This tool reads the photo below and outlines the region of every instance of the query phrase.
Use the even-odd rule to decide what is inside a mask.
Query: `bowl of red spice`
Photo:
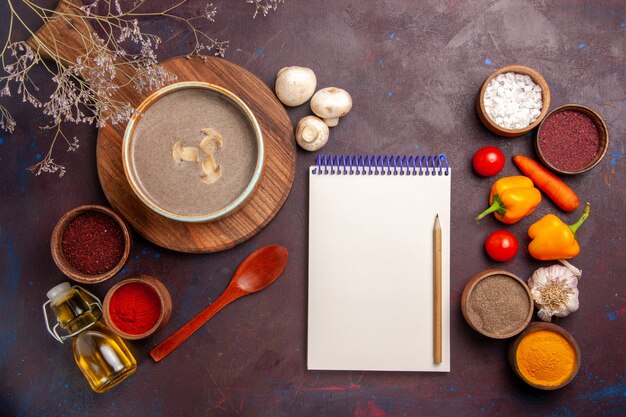
[[[555,172],[567,175],[578,174],[589,170],[596,166],[603,158],[607,151],[609,142],[608,129],[602,117],[593,109],[577,104],[568,104],[559,107],[550,112],[539,126],[535,142],[535,148],[538,156],[542,163]]]
[[[51,250],[53,259],[58,268],[67,276],[76,281],[89,284],[101,282],[110,278],[119,272],[129,257],[131,246],[131,234],[123,219],[113,211],[105,207],[97,205],[85,205],[74,208],[63,215],[54,228],[51,238]]]
[[[146,275],[139,275],[127,278],[113,286],[105,296],[103,304],[103,316],[106,323],[114,332],[123,338],[133,340],[141,339],[150,336],[165,325],[169,320],[172,308],[171,297],[166,287],[156,278]]]

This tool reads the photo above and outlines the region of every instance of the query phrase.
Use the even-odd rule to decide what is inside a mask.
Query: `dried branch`
[[[0,97],[15,94],[51,118],[51,123],[41,128],[56,130],[48,152],[42,160],[29,169],[37,176],[43,172],[65,174],[65,167],[54,162],[52,151],[59,137],[63,138],[71,151],[78,148],[77,138],[70,140],[63,134],[61,126],[68,122],[94,124],[99,127],[108,124],[126,123],[134,110],[129,103],[116,99],[116,91],[120,89],[120,80],[125,80],[123,87],[131,85],[138,91],[157,89],[176,78],[158,65],[156,51],[162,40],[158,36],[142,32],[138,19],[153,17],[163,17],[181,24],[191,33],[194,43],[188,55],[211,54],[224,57],[229,41],[221,41],[208,35],[197,28],[197,22],[205,20],[214,23],[218,10],[214,3],[207,3],[202,12],[189,18],[184,18],[176,14],[189,0],[174,0],[173,4],[157,11],[148,11],[148,0],[131,0],[128,6],[121,4],[120,0],[93,0],[90,4],[76,5],[68,0],[60,0],[73,7],[65,7],[63,11],[49,9],[37,4],[35,0],[6,0],[10,11],[8,36],[4,41],[0,55],[0,64],[7,75],[0,76]],[[15,6],[18,2],[30,10],[45,24],[55,19],[60,19],[69,27],[73,27],[75,22],[85,18],[97,31],[79,31],[85,51],[72,62],[63,59],[59,52],[45,43],[25,22],[17,11]],[[35,66],[42,66],[48,71],[55,86],[53,93],[45,99],[37,97],[39,89],[28,74]],[[249,4],[255,4],[254,19],[259,13],[266,16],[285,0],[244,0]],[[17,125],[6,107],[0,104],[0,129],[12,133]],[[21,26],[29,33],[33,40],[28,43],[11,39],[16,26]],[[63,45],[65,39],[53,39],[56,44]]]
[[[196,26],[197,19],[205,19],[213,23],[218,9],[211,3],[207,4],[202,15],[186,18],[176,15],[175,11],[189,0],[179,0],[176,4],[156,12],[143,12],[146,0],[136,1],[125,11],[119,0],[96,0],[89,4],[78,7],[66,7],[62,11],[48,9],[31,0],[18,0],[25,5],[45,24],[53,19],[62,19],[70,28],[77,19],[86,19],[96,28],[99,34],[91,32],[80,34],[86,51],[71,62],[64,60],[58,52],[44,43],[24,21],[15,8],[16,0],[6,0],[10,10],[8,35],[3,44],[0,62],[6,74],[0,77],[0,97],[16,93],[35,108],[41,108],[43,113],[51,118],[51,123],[44,128],[57,129],[49,151],[43,160],[32,166],[31,171],[37,175],[43,172],[58,173],[62,176],[66,169],[52,160],[52,149],[60,136],[70,143],[61,130],[61,125],[68,122],[94,124],[100,127],[107,123],[114,124],[126,122],[132,114],[133,108],[129,103],[115,99],[115,93],[121,87],[113,80],[126,78],[137,91],[155,90],[176,78],[158,65],[156,51],[161,41],[158,36],[142,32],[138,19],[153,16],[165,17],[182,24],[191,32],[194,42],[190,55],[206,53],[223,56],[229,41],[220,41],[198,30]],[[55,85],[54,92],[45,100],[37,97],[38,88],[29,76],[30,70],[41,64],[49,72]],[[11,133],[15,129],[15,121],[6,107],[0,105],[0,128]],[[14,27],[19,24],[34,38],[30,44],[12,39]],[[70,149],[76,149],[78,145],[75,139],[71,142]],[[62,46],[64,39],[54,39]]]
[[[266,16],[272,11],[275,11],[280,3],[284,3],[284,0],[246,0],[246,3],[255,5],[255,11],[253,17],[254,19],[260,12],[264,18]]]

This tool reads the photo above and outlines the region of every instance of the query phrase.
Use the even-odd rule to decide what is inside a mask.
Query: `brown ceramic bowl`
[[[555,390],[563,387],[571,382],[576,375],[580,367],[580,362],[581,355],[579,347],[577,343],[570,333],[569,333],[561,327],[551,323],[539,322],[535,323],[531,323],[515,340],[509,347],[508,356],[510,364],[517,375],[530,386],[543,390]],[[529,334],[539,330],[546,330],[555,332],[564,337],[572,346],[576,355],[576,360],[574,369],[572,373],[565,381],[558,385],[554,386],[548,386],[531,382],[521,373],[517,360],[517,350],[522,340]]]
[[[114,285],[107,293],[104,299],[103,306],[103,316],[106,324],[118,335],[125,339],[136,340],[145,338],[153,334],[164,326],[168,322],[171,315],[172,307],[171,297],[166,287],[156,278],[146,275],[137,275],[125,279]],[[112,319],[110,310],[111,306],[111,301],[117,291],[124,286],[131,283],[137,283],[148,286],[158,297],[160,305],[160,311],[159,318],[152,327],[144,332],[137,334],[128,333],[118,327]]]
[[[67,276],[73,280],[82,283],[91,284],[104,281],[112,277],[118,273],[126,262],[129,256],[132,242],[131,235],[128,227],[122,218],[110,209],[103,206],[95,205],[84,205],[74,208],[63,215],[56,225],[53,231],[50,244],[53,259],[58,268]],[[118,224],[122,231],[124,240],[124,250],[120,261],[111,269],[104,273],[96,275],[85,274],[75,269],[65,258],[63,254],[62,245],[63,235],[68,224],[78,216],[93,211],[103,213],[111,217]]]
[[[549,109],[551,97],[549,88],[547,83],[541,74],[532,68],[521,65],[510,65],[497,70],[487,77],[481,88],[477,97],[477,101],[476,106],[478,115],[482,123],[491,131],[501,136],[510,137],[514,137],[523,135],[531,131],[538,126],[547,114]],[[534,83],[541,87],[542,91],[542,107],[541,112],[537,119],[527,127],[519,129],[509,129],[501,127],[492,120],[487,113],[484,105],[483,98],[488,85],[497,75],[513,72],[518,74],[527,75],[532,79]]]
[[[607,125],[599,114],[591,108],[576,104],[566,104],[551,111],[540,124],[535,140],[535,150],[541,162],[550,169],[555,172],[566,175],[572,175],[585,172],[596,166],[603,158],[607,151],[609,143],[609,138]],[[563,111],[575,111],[583,114],[589,117],[594,123],[598,131],[600,140],[598,152],[593,160],[592,160],[585,166],[577,170],[571,171],[564,170],[557,167],[545,156],[541,149],[540,142],[540,138],[542,127],[544,122],[554,115]]]
[[[466,285],[462,294],[461,305],[463,315],[468,324],[476,331],[488,337],[496,339],[504,339],[512,337],[520,333],[529,323],[533,313],[534,303],[529,289],[525,282],[514,274],[504,270],[490,269],[482,272],[474,276]],[[499,333],[487,331],[477,321],[473,319],[470,313],[472,298],[472,294],[475,289],[477,284],[486,279],[498,275],[507,277],[516,282],[524,289],[529,301],[529,307],[525,319],[518,326],[511,330],[504,333]]]

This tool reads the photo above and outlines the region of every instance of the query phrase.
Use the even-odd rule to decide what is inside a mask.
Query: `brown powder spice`
[[[478,282],[473,289],[468,300],[468,315],[474,325],[489,334],[500,337],[510,334],[524,324],[527,318],[530,307],[530,300],[525,288],[517,281],[510,277],[502,275],[494,275],[485,278]]]

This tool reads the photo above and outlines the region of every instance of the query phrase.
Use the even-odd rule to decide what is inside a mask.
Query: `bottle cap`
[[[61,294],[72,288],[68,282],[64,282],[64,283],[59,284],[52,288],[47,292],[47,296],[49,300],[52,300]]]

